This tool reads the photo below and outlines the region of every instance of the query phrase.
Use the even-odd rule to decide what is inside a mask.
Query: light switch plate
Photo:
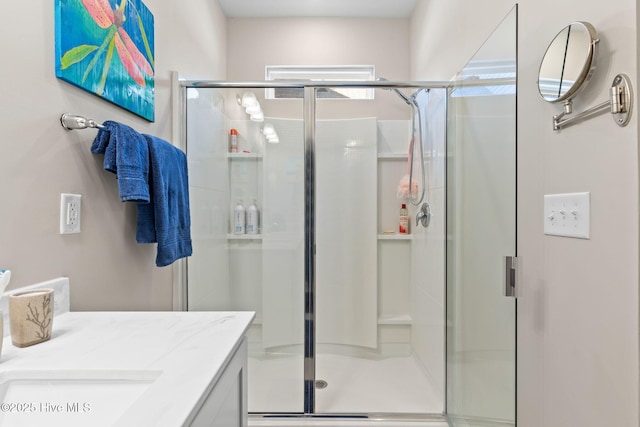
[[[581,193],[553,194],[544,196],[544,234],[567,237],[572,237],[586,239],[590,238],[590,192],[583,192]]]

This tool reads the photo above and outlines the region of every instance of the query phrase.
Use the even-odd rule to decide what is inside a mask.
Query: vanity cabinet
[[[47,425],[52,427],[109,426],[120,427],[143,426],[166,427],[244,427],[248,426],[247,361],[247,341],[245,335],[256,314],[246,311],[224,312],[68,312],[68,279],[63,279],[65,287],[59,292],[52,281],[38,284],[54,288],[56,302],[64,305],[64,310],[54,310],[52,339],[23,349],[12,345],[10,336],[4,336],[0,368],[0,389],[4,390],[5,403],[48,402],[48,407],[34,406],[33,412],[0,412],[0,426]],[[0,306],[6,306],[8,292],[0,301]],[[49,408],[61,408],[53,417]],[[91,408],[81,412],[77,408]],[[82,393],[78,394],[80,384]]]
[[[247,340],[245,337],[240,346],[231,357],[227,365],[223,370],[221,375],[207,394],[203,396],[203,402],[190,425],[192,427],[244,427],[248,426],[247,379]]]

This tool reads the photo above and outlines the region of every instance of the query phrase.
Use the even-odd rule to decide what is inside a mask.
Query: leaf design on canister
[[[50,338],[50,332],[49,327],[51,324],[52,319],[51,304],[51,295],[47,295],[43,298],[42,307],[42,313],[37,308],[32,306],[31,301],[27,305],[28,311],[26,316],[26,320],[35,324],[40,329],[36,333],[37,338],[42,340]]]

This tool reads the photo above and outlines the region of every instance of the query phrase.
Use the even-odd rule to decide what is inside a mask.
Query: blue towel
[[[126,125],[107,120],[99,131],[91,147],[91,152],[104,154],[104,169],[116,174],[121,200],[137,202],[137,224],[136,239],[138,243],[158,243],[156,265],[160,267],[169,265],[177,259],[192,255],[192,246],[190,234],[190,217],[186,155],[182,151],[165,141],[152,136],[140,134]]]
[[[190,256],[192,252],[192,242],[190,232],[190,215],[188,185],[187,162],[186,155],[178,148],[159,138],[148,135],[143,135],[148,144],[150,162],[149,179],[151,198],[151,202],[147,204],[139,203],[136,239],[139,243],[158,243],[157,250],[156,265],[160,267],[169,265],[179,258]]]
[[[116,174],[120,196],[122,201],[150,202],[150,197],[148,180],[149,168],[149,152],[147,142],[142,135],[126,125],[111,121],[103,123],[104,128],[100,129],[90,149],[94,153],[104,154],[104,169]]]

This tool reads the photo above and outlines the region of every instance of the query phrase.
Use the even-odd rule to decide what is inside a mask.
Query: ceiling
[[[218,0],[227,17],[238,18],[273,17],[335,17],[358,18],[409,18],[418,0]]]

